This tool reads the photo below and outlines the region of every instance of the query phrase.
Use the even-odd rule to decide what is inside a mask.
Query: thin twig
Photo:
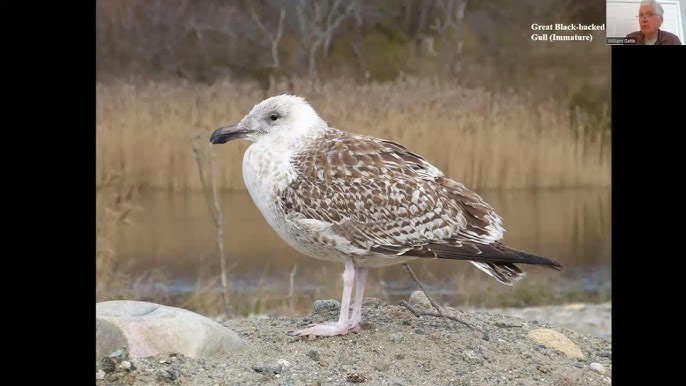
[[[192,145],[193,151],[196,161],[198,168],[200,181],[201,183],[201,188],[205,197],[206,203],[211,216],[216,226],[218,226],[217,215],[213,209],[210,197],[210,192],[207,187],[204,176],[201,159],[199,147],[197,145],[197,141],[202,137],[197,133],[192,140]]]
[[[289,296],[292,297],[294,292],[294,278],[297,272],[297,264],[294,264],[292,271],[291,271],[289,277],[290,281],[289,292]]]
[[[451,315],[445,315],[441,313],[436,313],[424,311],[421,311],[416,308],[403,299],[399,302],[401,306],[406,308],[413,313],[416,317],[424,316],[441,317],[456,321],[465,325],[470,328],[474,329],[475,327],[467,322],[463,321],[456,317]]]
[[[219,250],[219,255],[221,275],[221,282],[223,293],[225,316],[228,319],[232,317],[232,311],[230,303],[227,275],[226,263],[225,263],[223,235],[224,225],[223,213],[220,208],[218,201],[216,178],[213,149],[213,145],[209,145],[209,149],[210,157],[209,157],[211,176],[211,181],[213,200],[213,205],[210,201],[209,194],[204,186],[206,186],[202,169],[202,164],[200,160],[200,153],[195,141],[201,137],[198,135],[194,138],[193,145],[193,149],[198,165],[202,187],[213,220],[217,228],[217,242]]]
[[[223,234],[224,226],[223,213],[220,209],[218,201],[216,177],[214,161],[213,146],[209,144],[210,154],[210,164],[212,189],[214,200],[214,206],[217,216],[216,221],[218,230],[217,237],[217,241],[219,249],[219,253],[222,285],[224,290],[224,302],[227,318],[231,318],[232,314],[229,298],[228,287],[227,273],[224,255],[224,249]]]
[[[421,317],[422,315],[422,313],[413,306],[403,299],[401,299],[399,303],[410,311],[417,317]]]
[[[293,296],[294,292],[294,279],[297,272],[297,264],[294,264],[292,271],[290,273],[290,278],[289,276],[290,281],[289,292],[289,301],[291,312],[295,311],[294,310],[294,300]]]
[[[434,301],[429,295],[425,289],[423,285],[419,280],[410,267],[407,263],[403,263],[403,264],[405,268],[410,274],[413,279],[417,284],[422,291],[427,297],[432,306],[434,307],[443,318],[445,322],[449,325],[445,315],[443,313],[440,306],[436,303]]]
[[[451,324],[447,321],[450,319],[457,321],[465,325],[474,328],[468,323],[460,320],[453,316],[443,314],[442,307],[437,304],[431,297],[424,287],[424,286],[417,276],[407,263],[403,263],[403,265],[412,278],[422,291],[431,304],[438,312],[437,314],[424,312],[421,314],[431,316],[441,316],[449,328]],[[410,304],[401,299],[401,305],[404,301],[408,306]],[[411,311],[416,315],[416,313],[406,306],[407,309]]]

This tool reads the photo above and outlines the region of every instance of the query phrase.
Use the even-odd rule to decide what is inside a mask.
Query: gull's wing
[[[287,214],[297,213],[302,218],[330,224],[336,235],[343,237],[356,247],[368,253],[395,256],[403,255],[460,259],[499,264],[518,263],[557,265],[554,261],[514,250],[499,243],[504,231],[500,217],[481,197],[460,183],[443,176],[442,172],[420,156],[394,142],[332,130],[326,136],[294,157],[293,163],[298,168],[299,176],[282,194],[281,202]]]

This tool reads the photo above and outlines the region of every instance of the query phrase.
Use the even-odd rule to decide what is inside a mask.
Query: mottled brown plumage
[[[282,192],[280,198],[285,212],[297,212],[306,218],[332,223],[334,231],[364,251],[392,256],[436,257],[469,260],[488,264],[486,269],[504,270],[508,273],[494,276],[508,285],[522,273],[513,263],[522,263],[559,266],[556,262],[509,248],[497,242],[502,236],[501,219],[483,199],[460,183],[447,178],[423,158],[394,142],[330,129],[322,136],[294,156],[293,164],[298,166],[299,177]]]

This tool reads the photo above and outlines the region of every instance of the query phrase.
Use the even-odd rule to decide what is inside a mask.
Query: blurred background
[[[272,231],[252,202],[243,185],[240,162],[249,142],[232,142],[209,151],[208,135],[217,127],[239,121],[252,106],[268,96],[283,93],[302,94],[331,126],[400,142],[485,198],[504,219],[506,245],[559,260],[566,268],[560,272],[523,265],[529,276],[514,287],[504,286],[466,262],[437,260],[415,261],[409,264],[438,303],[454,306],[495,307],[609,301],[611,284],[611,221],[610,47],[605,44],[605,31],[593,31],[593,42],[533,42],[531,25],[558,23],[604,24],[605,3],[589,0],[506,1],[502,0],[298,0],[272,1],[96,0],[96,163],[97,204],[96,301],[119,299],[145,300],[182,307],[210,316],[225,314],[224,293],[235,315],[266,313],[281,315],[307,313],[315,299],[340,298],[342,265],[320,261],[295,252]],[[370,270],[365,295],[396,303],[417,288],[402,265]],[[212,217],[210,158],[214,160],[219,206],[224,216],[223,238],[227,285],[222,287],[218,230]]]

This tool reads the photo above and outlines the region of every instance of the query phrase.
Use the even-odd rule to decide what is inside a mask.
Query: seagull
[[[310,257],[343,264],[343,293],[338,321],[310,325],[293,332],[298,336],[337,336],[359,331],[362,320],[362,303],[368,269],[403,263],[417,259],[434,258],[465,260],[501,283],[511,285],[527,275],[516,264],[528,264],[560,270],[562,266],[556,261],[511,248],[501,243],[504,231],[501,217],[477,194],[461,183],[447,177],[422,156],[395,142],[370,136],[347,132],[329,126],[302,96],[284,94],[270,97],[255,105],[239,123],[215,129],[209,138],[212,145],[240,139],[253,141],[245,152],[242,163],[242,172],[245,185],[253,201],[271,227],[290,247]],[[348,315],[354,286],[355,292],[352,314]]]

